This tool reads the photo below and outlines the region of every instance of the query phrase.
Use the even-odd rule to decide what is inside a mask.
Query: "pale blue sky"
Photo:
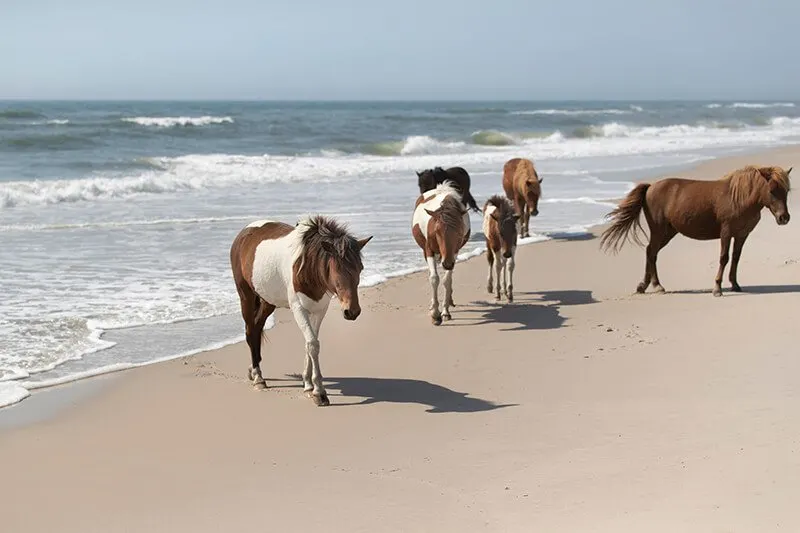
[[[800,99],[800,47],[795,35],[800,25],[800,1],[646,0],[282,0],[136,0],[0,0],[0,97],[84,99],[650,99],[679,98],[714,99]]]

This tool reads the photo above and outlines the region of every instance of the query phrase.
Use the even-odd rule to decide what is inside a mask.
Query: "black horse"
[[[477,212],[481,212],[476,202],[470,192],[470,186],[471,182],[470,177],[466,170],[461,167],[452,167],[445,170],[440,167],[417,172],[420,195],[427,191],[435,189],[438,185],[448,180],[453,182],[454,186],[461,194],[465,206]]]

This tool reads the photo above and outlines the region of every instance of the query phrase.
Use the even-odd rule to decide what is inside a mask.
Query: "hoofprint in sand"
[[[633,294],[631,279],[641,276],[642,249],[628,246],[615,257],[600,252],[597,239],[559,240],[518,248],[514,304],[497,304],[486,293],[486,264],[482,258],[458,264],[459,313],[438,329],[419,319],[427,306],[427,272],[395,279],[361,294],[362,317],[354,324],[333,316],[325,323],[327,387],[334,409],[316,410],[304,399],[297,365],[302,337],[289,312],[277,310],[277,325],[268,335],[269,362],[264,375],[276,385],[259,395],[249,391],[241,371],[248,349],[243,343],[191,357],[126,372],[90,399],[48,421],[4,432],[0,438],[4,532],[239,531],[261,524],[277,529],[302,528],[336,531],[555,531],[676,532],[800,530],[794,495],[800,490],[800,463],[797,446],[800,362],[796,348],[796,311],[800,305],[800,227],[791,222],[780,228],[767,216],[751,234],[741,266],[745,292],[708,298],[708,281],[718,267],[718,243],[676,237],[658,258],[671,294]],[[707,163],[686,175],[713,180],[746,164],[793,166],[800,162],[800,151],[795,148]],[[797,208],[796,196],[789,194],[789,211]]]

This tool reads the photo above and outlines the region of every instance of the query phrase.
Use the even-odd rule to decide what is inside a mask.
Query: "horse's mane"
[[[328,275],[327,266],[329,260],[333,259],[347,271],[355,274],[363,268],[361,254],[361,249],[356,238],[349,234],[346,226],[324,216],[317,215],[300,220],[297,225],[299,236],[299,245],[296,251],[295,263],[299,262],[298,271],[303,271],[308,280],[317,286],[326,287]]]
[[[514,220],[515,212],[513,207],[508,199],[499,195],[494,195],[486,201],[484,208],[484,213],[489,205],[494,206],[497,220],[501,223],[508,220]]]
[[[448,194],[442,202],[440,207],[437,211],[439,218],[445,227],[449,229],[453,229],[457,230],[462,228],[463,222],[464,208],[459,195],[455,194],[455,195]]]
[[[782,169],[778,167],[765,167],[759,168],[749,165],[733,171],[721,179],[728,180],[733,203],[738,207],[743,207],[748,205],[755,201],[758,194],[762,192],[767,185],[767,179],[774,182],[788,193],[790,189],[790,183],[788,174]]]

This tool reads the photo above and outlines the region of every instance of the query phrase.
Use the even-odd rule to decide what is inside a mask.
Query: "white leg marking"
[[[306,362],[304,376],[304,390],[307,386],[307,376],[309,361],[311,366],[311,375],[312,395],[320,400],[314,400],[319,404],[327,404],[327,396],[322,381],[322,376],[319,361],[319,355],[320,345],[317,334],[323,318],[327,310],[327,306],[320,311],[314,313],[310,312],[300,303],[299,299],[294,299],[291,303],[291,309],[298,325],[306,341]]]
[[[443,275],[443,282],[445,290],[444,308],[442,316],[447,320],[451,320],[450,307],[453,305],[452,300],[452,282],[453,270],[446,270]]]
[[[429,279],[432,291],[432,298],[430,307],[432,320],[436,323],[441,321],[441,315],[439,307],[438,293],[439,277],[437,269],[437,260],[433,257],[428,257],[427,260],[429,271]]]

